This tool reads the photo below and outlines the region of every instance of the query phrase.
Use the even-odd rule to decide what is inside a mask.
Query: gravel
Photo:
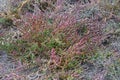
[[[10,0],[0,0],[0,12],[6,12],[6,11],[10,10]]]

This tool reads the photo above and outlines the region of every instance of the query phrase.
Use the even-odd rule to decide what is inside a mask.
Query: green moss
[[[1,24],[5,27],[7,27],[13,25],[13,23],[12,19],[8,18],[0,18],[0,24]]]

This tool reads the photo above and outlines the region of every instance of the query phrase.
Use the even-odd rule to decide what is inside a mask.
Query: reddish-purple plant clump
[[[73,69],[78,68],[78,66],[86,61],[88,57],[93,56],[96,52],[98,48],[101,48],[101,44],[105,36],[103,29],[105,29],[106,25],[107,19],[111,17],[106,14],[108,13],[103,13],[100,11],[105,9],[101,8],[102,1],[98,0],[89,0],[85,1],[73,0],[68,1],[66,0],[41,0],[43,1],[37,0],[27,0],[23,1],[18,8],[19,11],[17,12],[19,16],[19,18],[15,17],[16,16],[12,17],[13,21],[13,22],[16,27],[20,32],[21,36],[21,38],[17,40],[18,41],[12,43],[13,45],[13,49],[9,49],[13,56],[20,56],[21,61],[25,62],[26,63],[34,63],[38,65],[40,65],[38,60],[43,61],[40,59],[47,59],[48,62],[47,67],[48,65],[50,71],[54,73],[60,72],[64,71],[66,75],[62,76],[63,77],[59,80],[69,80],[69,77],[72,79],[67,72]],[[78,72],[71,72],[72,76],[76,76]],[[106,6],[107,8],[111,10],[111,6],[107,5]],[[24,10],[25,8],[24,14],[22,13],[22,9]],[[119,7],[115,7],[116,10]],[[13,73],[9,76],[14,75]],[[0,36],[2,35],[1,33]]]

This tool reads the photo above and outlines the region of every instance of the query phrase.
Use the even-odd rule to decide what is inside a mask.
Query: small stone
[[[0,74],[0,79],[2,79],[3,78]]]

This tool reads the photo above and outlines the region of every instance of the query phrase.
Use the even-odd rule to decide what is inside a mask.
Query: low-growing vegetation
[[[10,34],[4,34],[0,33],[0,50],[4,50],[11,55],[17,60],[21,62],[24,66],[24,64],[31,65],[38,65],[40,68],[44,66],[48,72],[48,73],[42,71],[44,78],[40,78],[40,80],[90,80],[94,78],[87,79],[83,79],[82,74],[86,74],[84,73],[84,69],[82,66],[86,64],[87,65],[91,66],[95,64],[96,64],[96,66],[100,65],[105,66],[103,61],[102,63],[102,61],[107,60],[113,55],[113,52],[109,52],[99,51],[102,50],[112,42],[108,41],[111,39],[109,35],[119,34],[119,31],[117,33],[115,29],[119,30],[120,23],[120,15],[120,11],[119,0],[112,0],[114,1],[109,0],[104,3],[102,3],[106,0],[80,0],[82,1],[76,0],[41,0],[21,0],[20,4],[12,8],[11,12],[5,14],[4,17],[0,18],[0,24],[5,27],[4,28],[10,29],[12,28],[19,32],[14,36]],[[114,72],[114,75],[118,77],[113,78],[111,79],[118,80],[119,74],[118,76],[118,72]],[[107,74],[105,78],[107,79],[105,80],[112,80],[107,77],[109,76],[113,77],[113,74]],[[113,70],[114,69],[116,65],[116,61],[114,65],[115,66],[109,66],[109,69]],[[93,80],[104,80],[102,79],[97,79],[97,78]],[[48,61],[45,62],[41,60],[43,60],[43,59]],[[14,2],[11,4],[16,5]],[[8,39],[9,41],[6,40]],[[107,61],[106,64],[107,66]]]

